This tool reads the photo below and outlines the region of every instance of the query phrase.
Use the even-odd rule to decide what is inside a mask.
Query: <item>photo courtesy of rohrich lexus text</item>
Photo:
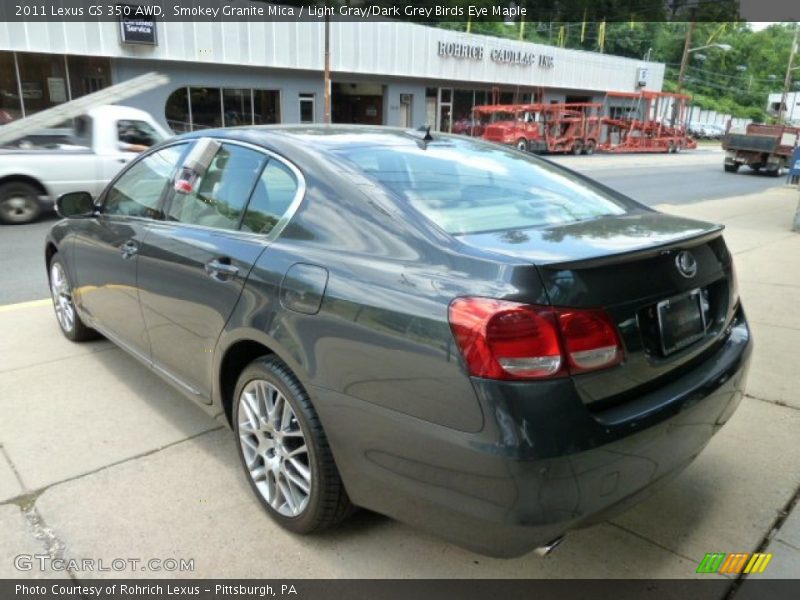
[[[17,599],[354,598],[621,598],[784,599],[800,595],[800,238],[800,5],[782,0],[633,0],[607,2],[516,0],[337,0],[272,2],[263,0],[9,0],[0,11],[0,597]]]

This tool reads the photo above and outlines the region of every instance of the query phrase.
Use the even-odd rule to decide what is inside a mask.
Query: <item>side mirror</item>
[[[96,211],[93,198],[88,192],[72,192],[61,195],[57,200],[56,205],[56,211],[61,217],[68,218],[84,218],[93,216]]]

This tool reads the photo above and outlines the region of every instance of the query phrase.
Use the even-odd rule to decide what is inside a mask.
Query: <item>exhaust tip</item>
[[[540,557],[544,557],[548,555],[557,547],[561,544],[564,539],[564,535],[544,545],[534,549],[534,553]]]

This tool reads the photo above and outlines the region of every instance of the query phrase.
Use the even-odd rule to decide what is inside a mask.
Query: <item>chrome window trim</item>
[[[268,245],[278,238],[296,213],[305,197],[307,187],[304,175],[294,164],[284,157],[272,151],[252,143],[220,137],[213,137],[213,139],[223,144],[236,145],[253,150],[266,155],[268,159],[258,176],[260,178],[270,161],[274,159],[288,168],[296,178],[297,184],[297,189],[291,203],[276,224],[268,234],[244,231],[240,228],[230,229],[165,220],[148,220],[152,223],[185,227],[205,231],[211,231],[225,235],[245,236],[260,240]],[[249,206],[252,192],[244,208],[245,214]],[[203,138],[202,137],[191,140],[196,141]]]

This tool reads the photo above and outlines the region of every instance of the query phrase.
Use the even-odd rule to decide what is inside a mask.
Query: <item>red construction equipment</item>
[[[593,153],[598,144],[600,135],[600,112],[602,105],[598,103],[562,103],[558,104],[527,104],[475,106],[473,112],[472,135],[480,135],[485,139],[504,144],[513,145],[519,149],[534,152],[589,154]]]
[[[685,125],[689,96],[664,92],[641,91],[632,93],[607,92],[605,106],[607,114],[602,120],[604,132],[603,142],[597,147],[599,151],[612,153],[655,152],[679,152],[683,149],[693,149],[697,147],[696,141],[687,134]],[[613,103],[614,99],[626,101]]]

